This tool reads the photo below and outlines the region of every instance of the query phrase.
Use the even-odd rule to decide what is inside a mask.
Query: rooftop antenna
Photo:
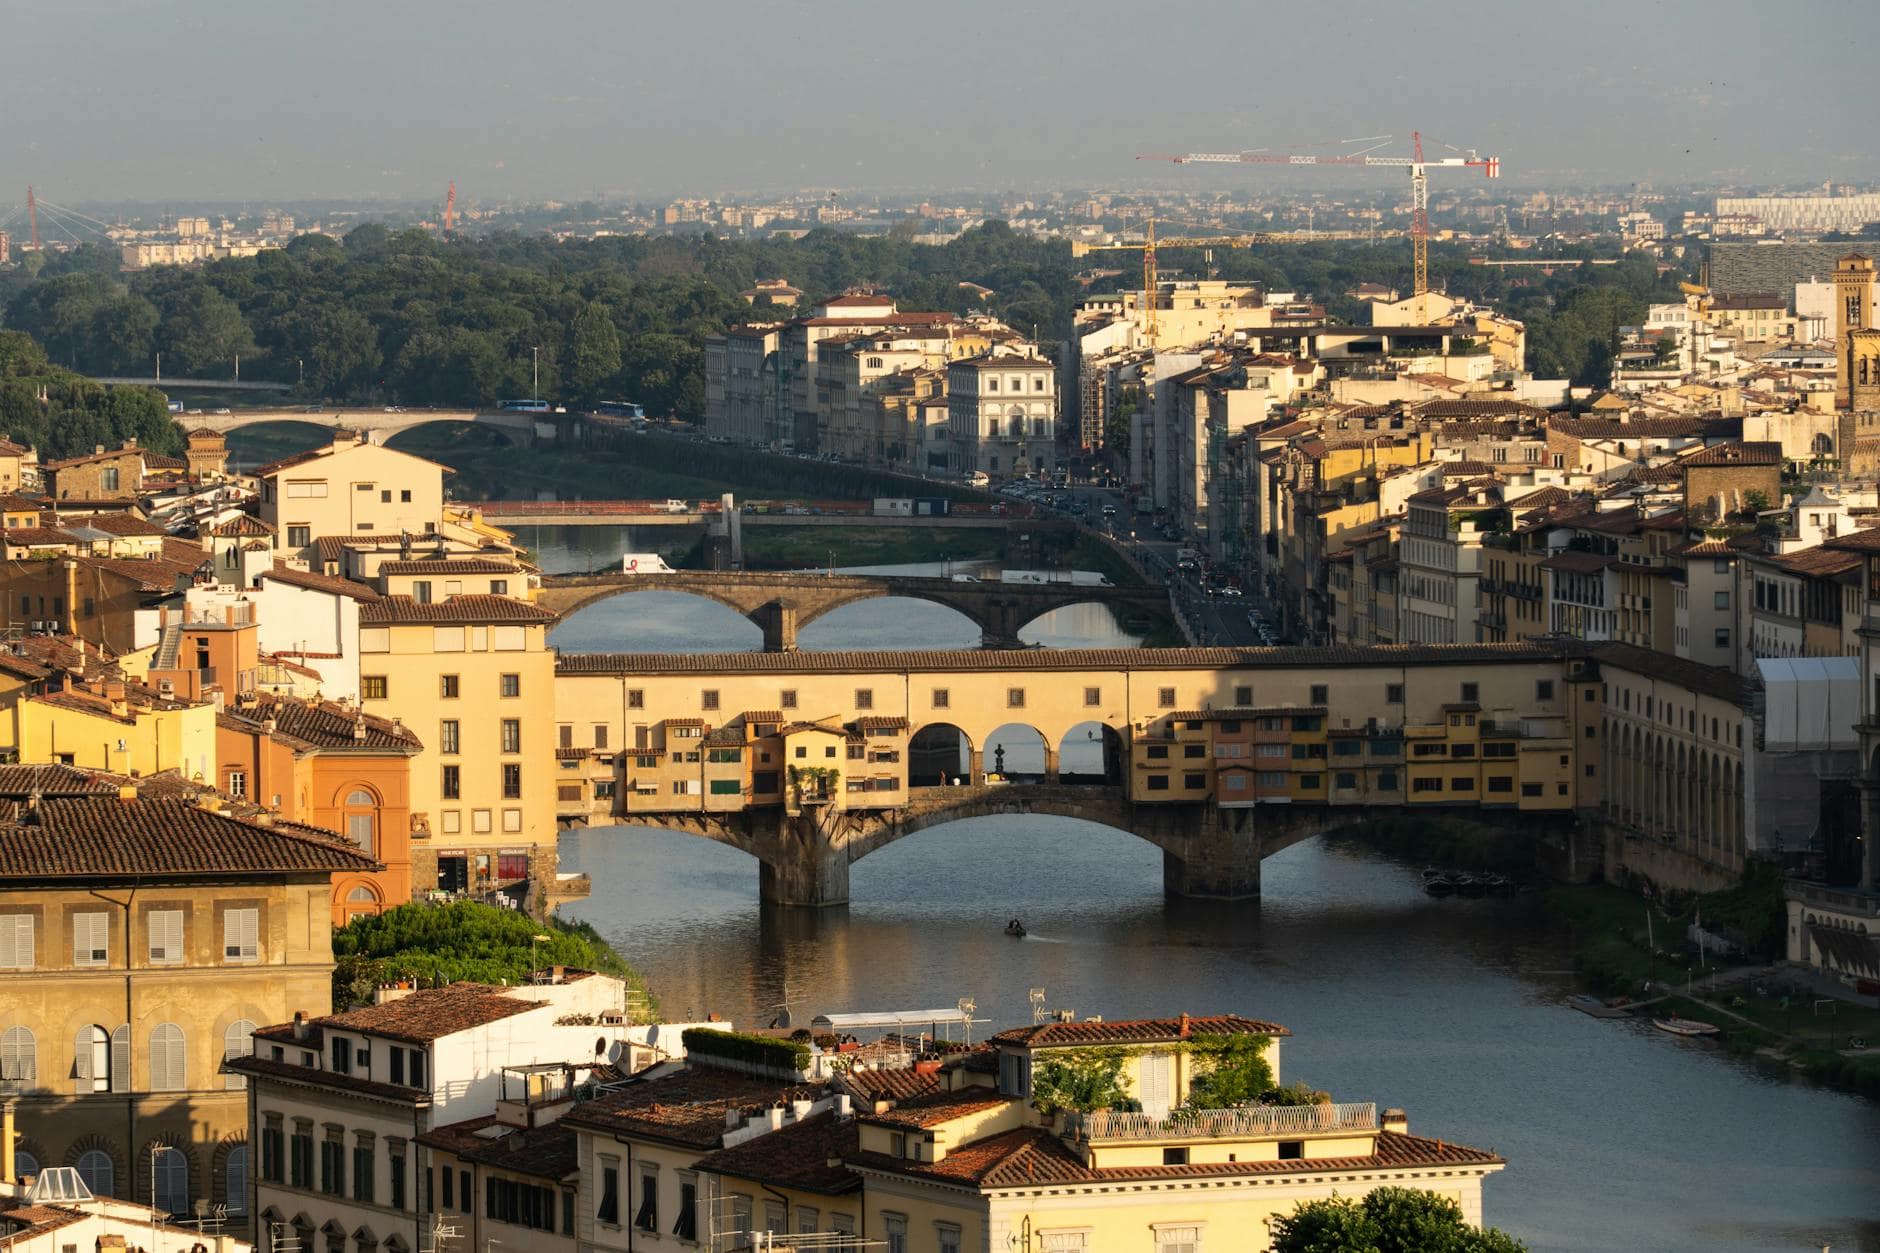
[[[1042,987],[1034,987],[1029,990],[1028,997],[1032,1013],[1032,1020],[1034,1025],[1042,1024],[1048,1016],[1048,1012],[1046,1008],[1046,990]]]

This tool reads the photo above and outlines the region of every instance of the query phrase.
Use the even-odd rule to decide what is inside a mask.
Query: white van
[[[621,568],[623,573],[671,573],[675,572],[658,553],[630,553],[623,554]]]
[[[983,471],[970,471],[964,477],[964,481],[970,486],[978,488],[985,488],[990,486],[990,477]]]

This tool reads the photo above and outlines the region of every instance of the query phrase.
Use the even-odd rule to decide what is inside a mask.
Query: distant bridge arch
[[[468,423],[494,428],[512,437],[533,440],[536,420],[549,415],[470,409],[363,408],[316,408],[240,409],[226,413],[188,414],[179,419],[188,429],[204,429],[223,434],[266,423],[293,422],[332,429],[352,429],[385,438],[436,422]]]
[[[1112,587],[1064,582],[1012,583],[921,577],[822,575],[811,572],[776,573],[679,571],[666,573],[617,572],[544,577],[537,603],[565,617],[609,597],[637,591],[683,591],[728,605],[764,630],[766,651],[794,651],[801,627],[840,607],[871,598],[893,596],[917,599],[955,609],[979,626],[987,645],[1017,647],[1020,629],[1055,609],[1087,603],[1119,604],[1158,615],[1167,613],[1167,591],[1151,587]]]

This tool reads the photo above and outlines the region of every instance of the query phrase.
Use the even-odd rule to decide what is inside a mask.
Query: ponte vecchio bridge
[[[559,817],[566,825],[628,823],[680,829],[742,849],[759,860],[765,902],[828,906],[848,901],[851,863],[910,834],[964,818],[1015,813],[1068,815],[1126,830],[1163,850],[1164,888],[1175,895],[1235,899],[1259,894],[1261,859],[1314,834],[1382,815],[1423,811],[1508,827],[1551,841],[1564,864],[1598,855],[1580,830],[1583,818],[1602,815],[1686,853],[1717,859],[1742,842],[1742,756],[1732,737],[1744,714],[1723,673],[1623,646],[1558,642],[1493,645],[1292,648],[561,655],[557,667]],[[1025,774],[989,759],[988,745],[1024,738],[1043,749]],[[1687,752],[1652,726],[1704,728],[1715,750]]]

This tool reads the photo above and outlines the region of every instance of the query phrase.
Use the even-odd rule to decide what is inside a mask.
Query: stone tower
[[[1851,253],[1838,261],[1834,277],[1835,290],[1836,404],[1843,408],[1859,407],[1855,391],[1865,389],[1865,404],[1870,407],[1880,395],[1880,379],[1874,372],[1880,368],[1880,334],[1872,325],[1876,277],[1874,262],[1863,254]]]

